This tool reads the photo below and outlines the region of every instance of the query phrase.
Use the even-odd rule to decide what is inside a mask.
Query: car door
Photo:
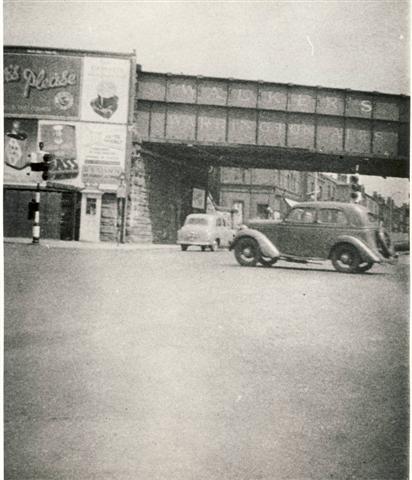
[[[339,236],[348,232],[349,226],[349,221],[344,211],[337,208],[323,208],[321,207],[318,212],[318,216],[317,220],[318,226],[318,240],[319,244],[318,247],[322,252],[322,256],[327,257],[332,247],[336,242]]]
[[[281,224],[279,225],[278,232],[276,236],[277,246],[283,254],[285,254],[302,257],[319,257],[321,251],[318,247],[318,239],[316,219],[316,208],[312,207],[304,207],[300,206],[292,209]]]

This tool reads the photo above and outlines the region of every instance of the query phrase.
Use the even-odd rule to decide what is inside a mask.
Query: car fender
[[[280,252],[272,242],[262,233],[256,230],[247,228],[242,228],[244,229],[239,230],[234,239],[230,247],[231,250],[235,248],[236,243],[242,238],[246,237],[250,237],[254,239],[258,244],[260,249],[263,256],[272,258],[276,258],[280,256]]]
[[[333,250],[337,244],[344,243],[348,243],[353,245],[359,252],[363,260],[369,262],[375,262],[380,263],[382,260],[378,254],[373,251],[370,247],[357,238],[349,235],[343,235],[338,237],[337,241],[336,241],[331,249],[329,257],[330,257]]]

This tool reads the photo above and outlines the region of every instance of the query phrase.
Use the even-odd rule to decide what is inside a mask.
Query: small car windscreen
[[[208,225],[208,221],[207,218],[195,217],[189,217],[188,219],[187,217],[185,224],[188,225]]]

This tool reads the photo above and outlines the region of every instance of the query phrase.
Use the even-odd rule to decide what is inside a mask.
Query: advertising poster
[[[30,166],[31,155],[38,150],[38,124],[37,120],[26,119],[4,118],[4,154],[3,179],[4,183],[18,184],[23,183],[31,183],[41,181],[41,175],[37,172],[31,172]]]
[[[129,93],[130,70],[131,66],[129,60],[98,57],[85,57],[83,61],[81,120],[96,122],[119,123],[126,124],[128,117]]]
[[[51,179],[58,181],[67,181],[64,183],[76,184],[80,183],[76,180],[80,177],[79,172],[79,164],[77,152],[76,131],[76,125],[73,123],[49,121],[41,121],[39,124],[39,141],[44,143],[43,151],[53,154],[54,158],[52,163],[51,174]]]
[[[200,209],[204,209],[205,207],[205,190],[197,188],[193,188],[192,197],[192,208]]]
[[[4,114],[18,114],[41,117],[47,117],[54,116],[66,118],[79,116],[79,105],[81,62],[80,57],[46,55],[38,54],[5,54],[3,63],[4,83]]]
[[[79,133],[79,153],[83,163],[81,178],[84,184],[98,185],[102,188],[113,188],[118,186],[120,175],[124,172],[125,166],[127,127],[119,125],[87,124],[82,124]]]

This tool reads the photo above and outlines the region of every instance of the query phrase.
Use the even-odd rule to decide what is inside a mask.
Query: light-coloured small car
[[[203,252],[209,247],[211,251],[215,251],[220,247],[229,247],[235,235],[235,231],[231,229],[223,215],[219,214],[207,214],[200,213],[196,214],[191,214],[186,217],[183,227],[177,231],[177,242],[185,252],[189,246],[200,246]]]
[[[271,266],[279,260],[301,263],[329,259],[337,271],[347,273],[360,273],[368,271],[375,263],[394,262],[397,257],[389,234],[380,224],[377,217],[362,206],[357,204],[337,202],[305,202],[295,205],[282,221],[268,220],[250,220],[248,226],[240,229],[231,245],[238,263],[243,266],[255,266],[258,262],[265,266]]]

